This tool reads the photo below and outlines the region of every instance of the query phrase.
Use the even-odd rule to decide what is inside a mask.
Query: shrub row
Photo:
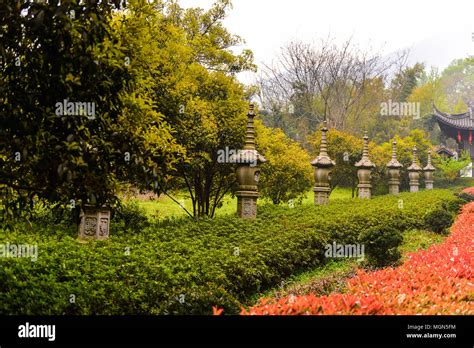
[[[376,250],[391,254],[399,239],[392,232],[425,227],[424,215],[444,203],[447,208],[458,206],[460,201],[448,190],[432,190],[415,194],[403,193],[396,197],[390,196],[377,197],[371,200],[340,200],[323,207],[303,206],[292,209],[278,206],[260,206],[257,220],[248,221],[229,216],[195,222],[183,219],[152,223],[140,233],[119,232],[123,225],[113,226],[110,240],[81,243],[76,239],[77,233],[73,226],[39,227],[17,226],[16,231],[0,231],[0,244],[37,244],[39,253],[37,262],[24,258],[0,258],[0,314],[209,314],[214,304],[225,309],[225,313],[238,313],[241,307],[253,295],[277,284],[293,273],[325,263],[324,246],[331,243],[350,244],[366,241],[375,241]],[[377,254],[366,247],[366,253]],[[389,240],[383,238],[384,234],[390,236]]]

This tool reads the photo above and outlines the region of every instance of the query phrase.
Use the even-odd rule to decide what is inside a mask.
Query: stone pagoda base
[[[252,191],[236,191],[237,201],[237,215],[241,218],[252,219],[256,218],[257,212],[257,200],[259,196],[258,192]]]
[[[359,190],[358,194],[358,198],[365,199],[371,199],[371,191],[372,185],[368,184],[359,184],[358,187]]]
[[[329,202],[329,198],[330,188],[328,187],[314,187],[313,192],[314,190],[314,204],[317,205],[327,205]]]
[[[110,218],[111,214],[110,209],[106,207],[99,208],[92,206],[87,206],[82,209],[80,217],[79,234],[80,239],[92,239],[103,240],[108,239],[109,235]]]
[[[389,194],[394,195],[398,195],[399,193],[399,186],[398,184],[396,185],[389,185]]]

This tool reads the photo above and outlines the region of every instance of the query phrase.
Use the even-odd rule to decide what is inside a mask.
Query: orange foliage
[[[466,193],[474,196],[474,187],[470,187],[465,189],[462,191]]]

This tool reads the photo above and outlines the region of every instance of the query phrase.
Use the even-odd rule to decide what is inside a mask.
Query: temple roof
[[[442,154],[444,154],[450,157],[454,157],[456,151],[448,148],[446,146],[440,145],[442,146],[435,146],[434,151],[435,149],[435,152],[441,155]]]
[[[438,123],[460,130],[474,130],[474,118],[473,111],[474,113],[472,103],[468,111],[464,113],[458,114],[450,114],[442,112],[437,109],[435,105],[433,105],[434,111],[434,115]]]

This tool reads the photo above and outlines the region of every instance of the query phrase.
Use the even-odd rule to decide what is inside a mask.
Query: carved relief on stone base
[[[396,195],[400,194],[399,193],[399,184],[389,184],[389,194]]]
[[[237,207],[237,213],[239,217],[244,218],[256,218],[257,212],[257,203],[258,193],[252,192],[240,191],[236,193],[238,198]]]
[[[314,204],[317,205],[327,205],[329,202],[329,189],[324,188],[320,188],[316,187],[315,189],[314,187]]]
[[[107,208],[102,208],[98,209],[91,206],[86,206],[81,212],[81,219],[79,227],[79,235],[80,239],[89,239],[91,238],[103,240],[109,238],[110,210]]]
[[[371,199],[371,188],[365,187],[359,187],[359,189],[358,198],[365,199]]]

